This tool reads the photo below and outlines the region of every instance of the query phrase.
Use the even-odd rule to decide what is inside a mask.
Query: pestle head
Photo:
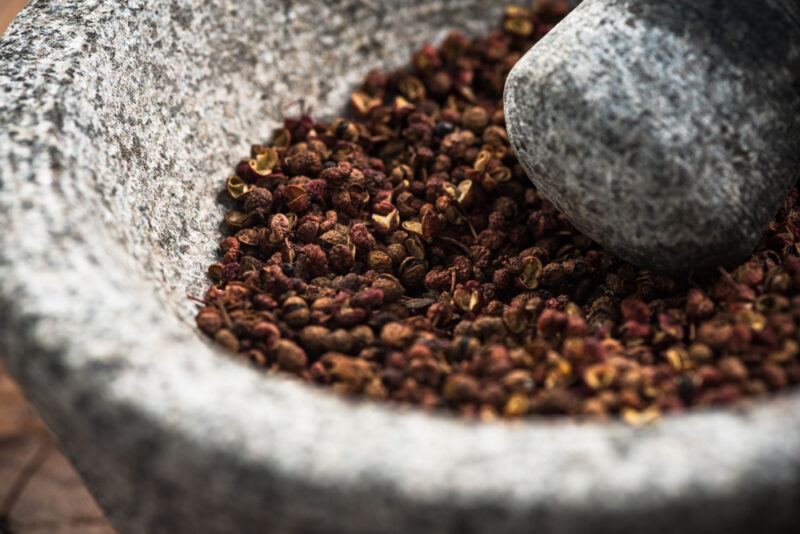
[[[755,247],[783,198],[800,175],[800,0],[732,0],[724,2],[705,0],[586,0],[519,61],[506,80],[505,113],[511,144],[531,180],[577,228],[623,258],[638,265],[675,274],[711,268],[741,260]]]

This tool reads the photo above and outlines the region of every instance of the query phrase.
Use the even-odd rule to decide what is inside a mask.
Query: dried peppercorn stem
[[[213,281],[197,314],[197,326],[207,335],[267,372],[286,372],[343,394],[449,411],[465,417],[485,419],[546,415],[606,418],[614,415],[633,425],[650,424],[663,414],[761,396],[800,382],[796,323],[800,318],[800,207],[797,190],[791,192],[755,254],[739,268],[700,280],[675,280],[636,268],[613,257],[579,232],[531,185],[509,147],[502,106],[503,83],[513,64],[569,10],[566,1],[541,1],[532,9],[508,7],[498,29],[475,40],[457,32],[450,33],[438,48],[427,44],[412,55],[410,67],[394,72],[371,71],[350,99],[352,116],[318,124],[304,107],[299,118],[288,118],[269,143],[255,145],[224,185],[236,208],[224,217],[229,233],[220,243],[220,259],[208,269]]]

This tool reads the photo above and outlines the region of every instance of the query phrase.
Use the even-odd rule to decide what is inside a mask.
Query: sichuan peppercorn
[[[427,44],[413,54],[409,67],[390,72],[371,71],[350,98],[352,115],[321,123],[307,114],[286,120],[270,142],[256,144],[223,185],[234,208],[223,218],[229,234],[220,241],[218,260],[207,269],[213,281],[196,316],[197,327],[206,335],[265,372],[285,372],[343,394],[436,409],[483,419],[549,414],[602,419],[614,416],[637,426],[694,406],[726,404],[800,383],[800,348],[796,339],[800,310],[800,195],[793,189],[753,255],[740,266],[676,281],[618,260],[579,232],[529,182],[509,146],[502,103],[503,78],[518,59],[569,11],[566,1],[538,1],[533,9],[509,7],[494,32],[474,39],[452,31],[438,48]]]

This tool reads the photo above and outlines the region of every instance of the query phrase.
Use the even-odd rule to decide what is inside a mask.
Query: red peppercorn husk
[[[800,382],[800,345],[797,340],[800,302],[800,193],[791,191],[756,251],[741,265],[684,281],[641,270],[616,258],[577,231],[530,183],[509,147],[502,106],[502,87],[511,66],[569,10],[566,1],[537,1],[535,9],[508,7],[497,29],[475,40],[453,31],[438,48],[427,44],[413,54],[409,67],[393,72],[371,71],[350,99],[352,115],[326,123],[315,121],[304,109],[300,118],[288,118],[269,143],[257,144],[224,185],[235,208],[224,217],[229,234],[220,243],[220,260],[208,268],[213,282],[196,317],[201,331],[258,368],[291,374],[342,394],[417,406],[485,420],[540,415],[604,419],[614,416],[636,426],[688,408],[728,404],[791,387]]]

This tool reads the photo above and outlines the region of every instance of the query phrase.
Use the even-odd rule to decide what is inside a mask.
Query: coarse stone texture
[[[752,251],[791,185],[800,177],[800,3],[796,0],[732,1],[690,0],[587,0],[517,64],[507,80],[505,96],[506,115],[511,143],[531,179],[577,228],[632,263],[673,273],[712,268],[742,259]]]
[[[215,198],[223,179],[253,140],[264,139],[281,114],[301,97],[320,115],[336,112],[352,86],[371,66],[403,64],[414,46],[452,26],[482,32],[495,18],[501,5],[473,0],[426,2],[348,0],[343,2],[108,1],[54,2],[34,0],[0,41],[0,349],[10,369],[57,435],[120,533],[382,532],[395,533],[620,532],[781,532],[800,519],[800,395],[791,393],[740,409],[711,411],[672,418],[645,429],[564,421],[476,424],[367,402],[355,404],[284,377],[265,377],[233,360],[196,334],[187,293],[198,295],[206,283],[203,270],[213,257],[223,210]]]

